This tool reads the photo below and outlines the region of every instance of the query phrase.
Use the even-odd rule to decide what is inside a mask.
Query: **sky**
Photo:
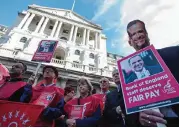
[[[129,55],[135,51],[129,46],[128,41],[128,37],[126,31],[126,27],[128,22],[135,19],[139,19],[145,22],[147,30],[149,35],[150,41],[157,49],[173,45],[179,44],[179,32],[178,34],[179,26],[179,14],[178,16],[179,8],[179,0],[77,0],[74,8],[74,12],[75,12],[89,20],[93,21],[95,23],[101,25],[103,29],[103,33],[107,36],[107,50],[108,52],[124,56]],[[12,26],[15,21],[17,17],[18,12],[23,10],[27,10],[28,5],[35,4],[42,6],[45,6],[55,8],[71,9],[74,0],[2,0],[0,6],[0,24],[8,26]]]

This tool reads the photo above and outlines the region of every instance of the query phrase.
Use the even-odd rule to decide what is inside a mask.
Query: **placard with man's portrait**
[[[179,85],[172,74],[167,66],[160,56],[155,48],[151,45],[128,56],[123,58],[117,62],[120,76],[122,90],[126,108],[126,113],[128,114],[137,112],[142,111],[148,109],[156,108],[166,106],[170,106],[170,105],[179,103]]]
[[[58,41],[50,40],[42,40],[39,44],[39,45],[32,59],[32,61],[43,62],[50,62],[53,56],[55,50],[58,43]]]

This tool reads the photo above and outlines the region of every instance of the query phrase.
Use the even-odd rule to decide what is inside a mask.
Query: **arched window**
[[[90,53],[89,58],[94,59],[94,54],[92,53]]]
[[[62,37],[59,39],[67,40],[67,38],[66,37]]]
[[[26,37],[22,37],[20,40],[20,42],[26,43],[27,42],[27,38]]]
[[[76,50],[75,53],[75,55],[80,55],[80,51],[78,50]]]

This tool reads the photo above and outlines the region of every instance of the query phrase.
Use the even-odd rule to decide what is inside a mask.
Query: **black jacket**
[[[126,115],[125,107],[122,93],[121,90],[119,93],[117,89],[113,91],[108,94],[107,94],[106,98],[105,107],[103,115],[103,123],[104,121],[106,122],[105,125],[107,127],[120,127],[124,126],[131,127],[131,126],[135,127],[139,126],[139,123],[137,122],[138,114],[134,114]],[[118,107],[120,105],[121,108],[123,113],[125,116],[125,125],[123,119],[121,115],[116,113],[116,107]]]
[[[173,75],[179,84],[179,46],[172,46],[174,47],[169,47],[161,49],[158,50],[158,52],[166,64]],[[173,105],[171,106],[173,111],[178,115],[178,118],[172,118],[174,119],[168,118],[167,117],[168,126],[179,126],[179,104],[175,104],[177,105]]]

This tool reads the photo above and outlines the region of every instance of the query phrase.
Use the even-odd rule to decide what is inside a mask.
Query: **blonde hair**
[[[91,83],[87,78],[83,77],[81,77],[81,79],[80,77],[77,81],[79,87],[79,83],[82,81],[85,81],[87,83],[90,93],[89,91],[89,95],[93,95],[92,94],[93,87]]]

